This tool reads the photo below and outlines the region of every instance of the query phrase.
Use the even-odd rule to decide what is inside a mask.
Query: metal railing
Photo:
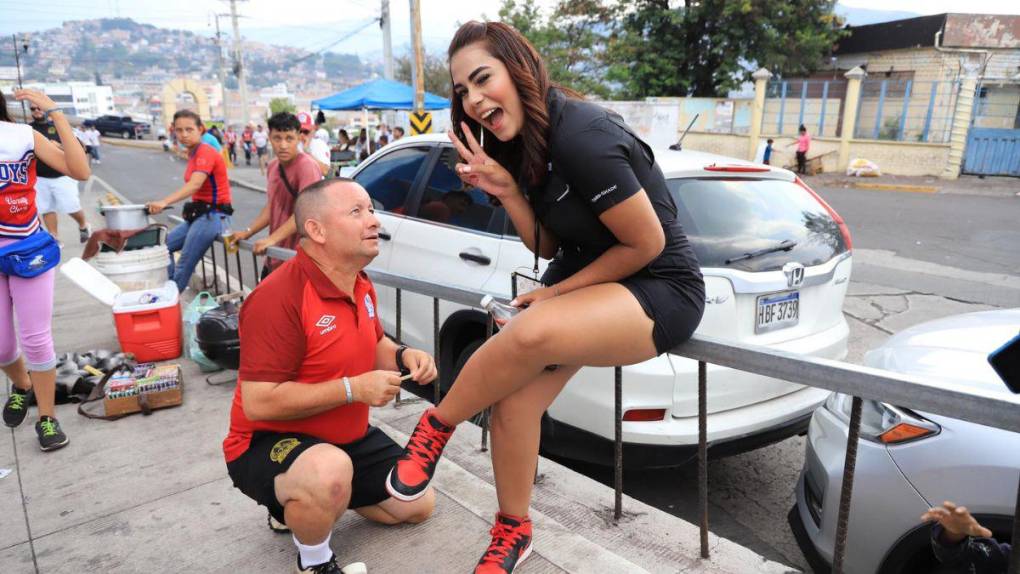
[[[1010,431],[1020,433],[1020,403],[1005,400],[991,392],[960,387],[942,382],[935,383],[922,378],[831,360],[807,357],[756,345],[735,344],[716,338],[697,335],[669,352],[698,362],[698,395],[699,439],[697,451],[701,558],[709,559],[708,518],[707,364],[712,364],[842,393],[853,396],[834,547],[832,573],[841,574],[846,554],[848,525],[861,420],[862,399],[874,400]],[[490,293],[454,287],[376,270],[366,270],[373,283],[396,289],[396,341],[400,341],[402,333],[402,293],[406,291],[433,298],[434,357],[440,358],[440,300],[477,308],[482,296]],[[252,252],[254,241],[240,241],[234,256],[238,277],[231,277],[231,254],[220,240],[201,263],[204,284],[219,293],[221,277],[218,261],[224,262],[222,282],[228,293],[234,280],[241,292],[253,286],[244,284],[245,266],[242,262],[242,250],[250,255],[256,286],[259,281],[259,257]],[[614,520],[618,523],[622,515],[623,461],[622,416],[622,367],[615,367],[614,500]],[[1020,553],[1015,550],[1020,537],[1020,481],[1018,477],[1018,489],[1013,521],[1012,540],[1014,544],[1008,574],[1020,574]],[[293,250],[270,247],[265,255],[286,261],[295,255]],[[487,410],[479,419],[482,428],[481,451],[487,450],[488,416]],[[436,404],[440,401],[441,386],[438,379],[434,384]],[[493,335],[494,325],[490,318],[485,338]],[[395,407],[408,403],[398,395]],[[210,274],[207,263],[213,267]]]

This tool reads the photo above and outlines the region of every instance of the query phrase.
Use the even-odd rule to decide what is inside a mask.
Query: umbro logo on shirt
[[[330,332],[336,328],[334,315],[324,314],[315,324],[315,326],[321,328],[320,335],[324,335]]]

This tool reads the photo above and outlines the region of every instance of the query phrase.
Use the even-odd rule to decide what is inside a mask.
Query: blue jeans
[[[196,266],[209,248],[221,234],[224,229],[230,229],[231,217],[219,212],[209,212],[190,223],[182,223],[169,232],[166,242],[170,255],[170,262],[168,266],[168,275],[177,285],[180,292],[184,291]],[[180,259],[175,267],[174,255],[176,251],[181,251]]]

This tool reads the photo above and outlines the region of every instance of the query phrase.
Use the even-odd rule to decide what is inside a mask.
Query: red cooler
[[[113,307],[113,311],[118,337],[123,352],[133,353],[139,362],[148,362],[172,359],[181,356],[182,340],[182,322],[178,291],[175,283],[169,280],[161,288],[127,292],[117,294]]]

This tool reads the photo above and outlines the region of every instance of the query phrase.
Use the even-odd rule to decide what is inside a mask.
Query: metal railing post
[[[210,251],[212,262],[212,270],[214,290],[215,295],[220,295],[218,279],[218,268],[216,260],[215,246],[212,246],[209,251]]]
[[[244,285],[243,269],[241,259],[240,252],[239,248],[235,250],[235,259],[237,266],[238,272],[239,290],[243,293],[245,288]]]
[[[822,96],[820,116],[818,128],[818,137],[824,137],[824,132],[825,118],[829,88],[829,81],[825,81],[823,84],[823,91]]]
[[[205,257],[203,256],[200,260],[201,264],[202,280],[202,287],[204,291],[208,286],[208,281],[207,277],[206,268]],[[171,281],[174,278],[170,277]]]
[[[901,114],[898,137],[897,139],[901,141],[905,139],[906,133],[905,133],[907,122],[907,118],[909,111],[909,105],[912,92],[912,80],[907,80],[905,88],[903,105]]]
[[[833,574],[842,574],[846,550],[850,508],[861,420],[862,402],[861,397],[853,396],[851,412],[839,506],[838,510],[832,570]]]
[[[614,392],[615,412],[614,462],[614,521],[618,523],[622,515],[623,462],[622,417],[622,369],[619,365],[614,370]]]
[[[879,99],[877,106],[875,124],[873,128],[872,139],[879,139],[881,126],[883,117],[883,111],[888,85],[888,80],[881,80]]]
[[[937,96],[939,82],[933,80],[932,84],[930,97],[924,121],[921,139],[922,143],[928,141],[934,107]]]
[[[781,86],[780,107],[777,122],[777,135],[783,135],[783,127],[785,111],[785,106],[788,86],[787,81],[782,81]]]
[[[1020,574],[1020,480],[1018,480],[1018,488],[1014,514],[1013,519],[1013,524],[1011,542],[1012,548],[1009,566],[1008,570],[1008,574]]]
[[[231,291],[229,259],[229,251],[226,242],[221,240],[221,242],[223,245],[224,261],[225,271],[226,293],[230,293]],[[215,249],[215,245],[213,245],[213,249]]]
[[[489,428],[491,413],[491,406],[483,410],[481,414],[481,427],[482,431],[481,436],[481,443],[480,448],[481,452],[488,452]],[[486,328],[486,341],[491,338],[494,332],[495,323],[491,313],[488,317]]]
[[[261,275],[258,264],[258,259],[253,250],[252,253],[252,260],[255,278],[255,282],[256,286],[261,282]]]
[[[698,455],[698,481],[700,541],[701,558],[709,559],[708,498],[708,472],[707,449],[707,364],[703,361],[698,362],[698,424],[699,432]]]
[[[798,119],[798,125],[804,125],[805,110],[807,98],[808,86],[808,80],[802,80],[802,85],[800,103],[800,107]]]
[[[395,323],[395,336],[397,344],[402,344],[402,290],[399,288],[395,288],[395,310],[396,314]],[[402,388],[399,389],[393,404],[394,408],[399,408],[401,405]],[[434,358],[438,361],[438,357]],[[438,380],[437,378],[436,384],[438,384]]]
[[[433,297],[433,325],[434,347],[434,356],[437,360],[440,356],[439,323],[439,297]],[[441,385],[440,380],[438,377],[434,382],[434,405],[438,406],[441,400]]]

